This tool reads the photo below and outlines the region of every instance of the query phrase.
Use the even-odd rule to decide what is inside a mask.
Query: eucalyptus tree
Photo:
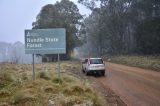
[[[78,2],[83,4],[94,12],[96,9],[99,17],[96,21],[97,25],[95,29],[94,33],[96,33],[101,43],[99,44],[101,49],[100,55],[107,54],[105,53],[120,54],[138,53],[147,54],[159,54],[160,52],[159,48],[160,46],[159,42],[160,36],[159,37],[160,21],[159,23],[160,17],[160,1],[158,0],[78,0],[80,1]],[[97,10],[96,4],[100,4],[100,5]],[[91,37],[94,34],[90,34]],[[94,39],[97,40],[97,38]]]
[[[66,0],[62,0],[59,2],[54,3],[56,4],[49,4],[43,7],[42,8],[39,14],[37,15],[36,22],[33,22],[33,29],[51,28],[66,28],[66,32],[67,46],[67,57],[70,57],[70,54],[73,49],[81,44],[81,42],[78,38],[79,30],[79,28],[81,25],[83,17],[82,16],[79,12],[79,10],[76,4],[75,5],[72,1]],[[53,56],[52,54],[51,56]]]

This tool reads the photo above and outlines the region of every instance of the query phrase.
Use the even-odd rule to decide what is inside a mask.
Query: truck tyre
[[[103,76],[105,76],[105,71],[100,74]]]
[[[85,70],[85,75],[88,76],[88,72],[86,71]]]
[[[83,66],[82,69],[83,74],[85,72]]]

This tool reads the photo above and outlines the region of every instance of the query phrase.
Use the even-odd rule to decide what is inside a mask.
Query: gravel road
[[[108,87],[114,91],[128,106],[160,106],[160,73],[155,71],[147,70],[139,68],[116,64],[110,63],[106,63],[107,76],[105,77],[103,77],[95,78],[105,86]]]
[[[155,71],[149,70],[133,67],[111,63],[106,62],[106,75],[107,76],[103,77],[85,76],[81,71],[81,66],[72,68],[71,72],[81,79],[89,80],[91,84],[96,91],[101,93],[111,105],[118,106],[160,106],[160,73]],[[81,63],[76,63],[79,64]]]

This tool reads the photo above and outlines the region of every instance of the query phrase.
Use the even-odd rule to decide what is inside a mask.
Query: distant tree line
[[[104,55],[108,53],[111,54],[160,54],[160,0],[79,0],[79,4],[80,3],[84,5],[88,8],[92,10],[92,11],[91,15],[84,20],[84,26],[81,27],[81,31],[84,39],[86,39],[83,41],[88,43],[87,44],[88,52],[95,56],[98,55]]]
[[[13,44],[4,42],[0,42],[0,63],[9,63],[24,64],[32,64],[32,55],[30,54],[25,54],[25,45],[22,43],[18,41]],[[35,63],[41,63],[42,61],[41,57],[36,56],[35,59]]]

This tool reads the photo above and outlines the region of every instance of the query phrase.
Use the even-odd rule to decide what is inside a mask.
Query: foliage
[[[145,20],[138,26],[137,31],[136,38],[138,39],[137,42],[137,52],[145,54],[155,54],[160,53],[160,35],[159,37],[160,31],[160,18],[153,18],[155,19]]]
[[[92,7],[92,14],[88,17],[86,18],[84,22],[86,27],[86,38],[88,43],[87,48],[90,48],[92,52],[88,55],[95,55],[101,56],[107,53],[112,54],[131,54],[135,53],[146,54],[159,54],[160,52],[158,48],[160,47],[159,41],[160,17],[160,1],[150,0],[92,0],[80,0],[78,1],[88,7]],[[100,7],[96,8],[93,4],[97,4],[95,3],[100,3]]]
[[[56,2],[56,4],[52,5],[53,4],[49,4],[43,7],[40,12],[37,16],[37,18],[36,22],[33,23],[33,27],[34,29],[57,28],[66,28],[66,39],[67,45],[66,43],[67,51],[67,56],[69,57],[70,54],[73,49],[78,46],[81,45],[81,41],[78,39],[78,35],[79,31],[78,29],[81,25],[82,18],[83,18],[81,14],[79,12],[79,8],[78,10],[77,5],[72,2],[68,0],[63,0],[60,2]]]

